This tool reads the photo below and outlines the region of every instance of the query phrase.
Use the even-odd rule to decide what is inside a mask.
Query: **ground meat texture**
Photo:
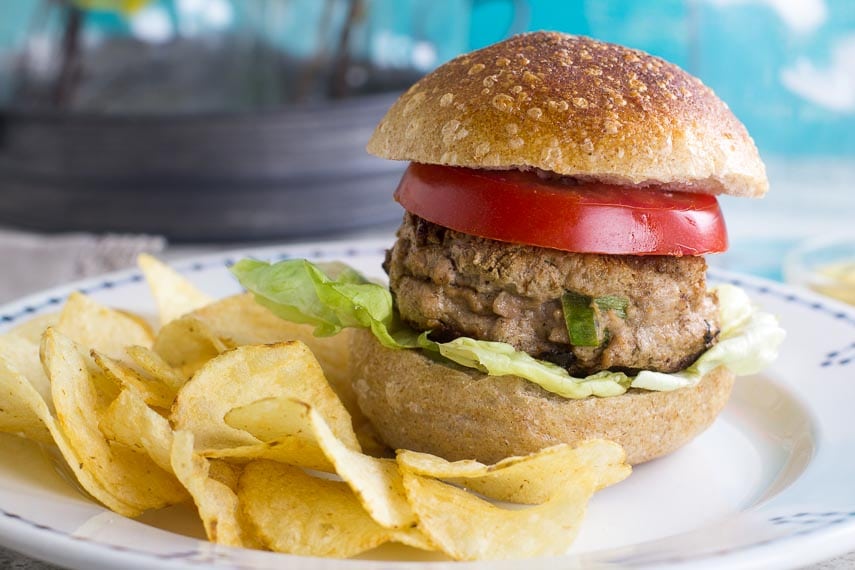
[[[589,374],[605,369],[632,372],[644,369],[671,373],[686,367],[714,342],[718,333],[717,299],[705,289],[706,262],[702,257],[644,256],[581,254],[478,238],[433,224],[407,213],[384,266],[390,278],[390,287],[403,320],[416,329],[433,331],[431,338],[444,341],[460,336],[505,342],[536,357],[558,363],[575,375]],[[571,346],[560,301],[563,294],[569,291],[593,297],[616,295],[628,299],[625,319],[611,310],[597,314],[604,341],[597,347]]]

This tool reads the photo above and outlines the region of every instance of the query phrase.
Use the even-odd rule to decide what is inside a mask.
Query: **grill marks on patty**
[[[388,253],[384,266],[390,278],[390,286],[403,320],[418,330],[432,330],[434,340],[448,340],[461,336],[505,342],[536,357],[558,363],[573,374],[584,375],[607,369],[633,372],[644,369],[671,372],[685,368],[714,342],[718,333],[717,300],[705,290],[706,261],[701,257],[635,256],[584,254],[506,243],[463,234],[406,214],[394,247]],[[570,345],[560,299],[567,290],[594,297],[618,295],[630,300],[625,320],[612,311],[600,314],[600,326],[608,331],[608,340],[597,347],[578,347]]]

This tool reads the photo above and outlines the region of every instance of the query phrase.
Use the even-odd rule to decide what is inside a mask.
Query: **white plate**
[[[761,375],[739,379],[730,403],[711,429],[672,456],[637,467],[629,480],[595,495],[577,541],[566,557],[526,563],[530,568],[792,568],[855,549],[855,424],[852,420],[855,397],[855,311],[829,300],[771,282],[711,270],[711,281],[741,284],[763,308],[779,315],[788,335],[777,362]],[[372,552],[366,560],[330,561],[219,547],[199,540],[202,530],[188,506],[175,507],[130,521],[87,500],[59,475],[43,452],[16,437],[2,436],[0,448],[0,543],[39,558],[75,568],[263,568],[390,568],[402,565],[383,561],[403,557],[416,561],[407,568],[451,567],[410,549],[391,547]],[[247,254],[260,258],[305,257],[315,260],[341,259],[372,276],[382,276],[380,265],[386,241],[305,245],[210,256],[176,264],[200,288],[218,297],[240,290],[224,266]],[[122,272],[48,291],[0,308],[0,332],[38,314],[57,310],[70,290],[82,290],[103,303],[153,316],[154,307],[138,272]]]

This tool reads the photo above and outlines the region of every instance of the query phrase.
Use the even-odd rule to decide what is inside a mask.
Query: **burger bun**
[[[765,169],[752,138],[727,106],[701,81],[676,66],[644,52],[588,38],[552,32],[536,32],[517,36],[450,61],[418,81],[395,103],[377,127],[368,144],[368,151],[382,158],[461,167],[495,169],[533,169],[581,179],[623,185],[649,186],[661,189],[755,197],[764,195],[768,188]]]
[[[451,461],[469,459],[493,463],[510,456],[524,455],[561,442],[571,443],[596,438],[612,440],[624,446],[629,464],[639,464],[671,452],[687,443],[709,426],[727,403],[735,379],[727,369],[720,367],[707,374],[696,386],[665,392],[631,389],[623,395],[605,398],[567,399],[546,391],[536,384],[515,376],[488,376],[475,370],[437,361],[416,350],[396,350],[383,347],[369,331],[356,331],[352,339],[352,381],[359,406],[389,446],[431,453]]]

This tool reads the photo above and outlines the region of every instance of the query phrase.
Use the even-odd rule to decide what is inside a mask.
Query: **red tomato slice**
[[[725,224],[716,198],[712,195],[635,188],[595,183],[572,184],[539,178],[535,173],[512,170],[483,170],[412,163],[405,172],[394,197],[408,211],[431,222],[468,234],[496,240],[583,253],[648,255],[699,255],[727,250],[727,239]]]

